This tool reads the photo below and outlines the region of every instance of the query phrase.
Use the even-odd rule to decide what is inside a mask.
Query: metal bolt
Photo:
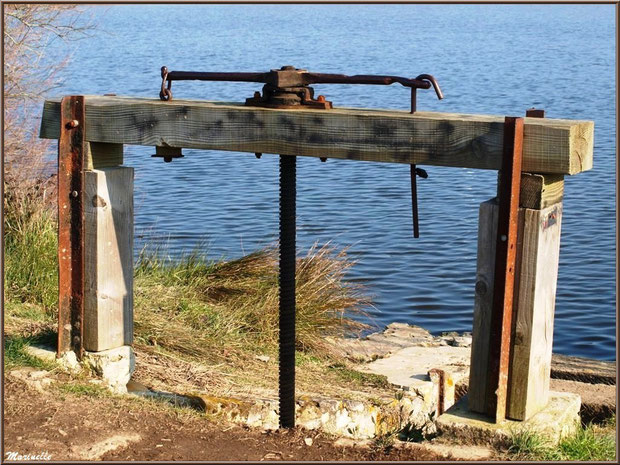
[[[79,344],[80,342],[80,337],[78,336],[74,336],[73,340],[74,344]]]
[[[501,238],[502,243],[503,242],[507,240],[507,236],[505,235],[501,235],[500,240]]]
[[[73,121],[69,121],[66,126],[68,129],[72,129],[78,127],[79,125],[79,121],[77,120],[71,120]]]
[[[78,192],[74,190],[75,191],[72,191],[71,195],[73,196],[71,197],[77,198],[78,196]]]

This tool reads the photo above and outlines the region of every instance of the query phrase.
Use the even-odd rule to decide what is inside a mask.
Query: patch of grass
[[[177,260],[162,258],[162,254],[143,251],[137,264],[134,288],[135,304],[135,337],[139,344],[161,347],[180,354],[212,360],[225,350],[227,360],[233,359],[241,353],[275,353],[278,342],[278,271],[277,248],[267,248],[235,260],[215,263],[197,250]],[[311,248],[307,255],[297,260],[297,297],[296,346],[299,351],[325,356],[328,349],[324,341],[325,335],[345,335],[357,332],[367,326],[350,318],[351,314],[362,314],[362,309],[368,302],[360,287],[343,282],[345,272],[353,263],[346,258],[345,251],[337,252],[328,246]]]
[[[342,380],[348,383],[353,383],[364,386],[369,386],[381,388],[386,388],[390,386],[386,376],[360,372],[349,368],[345,364],[339,363],[335,363],[329,366],[329,370],[337,375]]]
[[[579,428],[575,435],[562,441],[558,447],[563,460],[592,461],[607,461],[616,459],[616,446],[615,429],[606,428],[602,428],[595,425],[588,425],[583,428]]]
[[[558,451],[554,450],[547,440],[540,435],[528,430],[523,429],[513,433],[510,439],[510,443],[508,449],[508,455],[517,460],[559,460],[559,455]]]
[[[26,193],[12,186],[5,186],[6,192],[4,203],[5,248],[5,286],[7,300],[42,305],[46,311],[53,312],[57,305],[58,280],[57,269],[57,229],[53,210],[44,204],[39,191],[46,187],[42,184],[34,184]]]
[[[63,393],[76,395],[81,396],[85,396],[97,398],[105,397],[109,397],[111,394],[107,389],[101,386],[90,383],[80,383],[71,382],[67,383],[58,384],[57,389]]]
[[[6,370],[18,367],[28,366],[44,370],[51,371],[55,368],[54,364],[40,359],[29,354],[25,349],[34,342],[42,342],[42,338],[29,338],[21,336],[11,335],[5,335],[4,350],[4,361]]]
[[[523,460],[588,461],[611,461],[616,459],[615,418],[611,422],[602,426],[589,424],[583,427],[579,427],[574,435],[564,438],[557,446],[553,446],[541,436],[530,431],[521,431],[512,435],[507,455],[512,459]]]
[[[377,451],[384,452],[388,454],[393,447],[395,443],[397,438],[397,434],[395,432],[391,432],[383,435],[378,436],[373,440],[371,444],[371,448]]]
[[[308,353],[302,352],[296,352],[295,357],[295,367],[301,367],[311,365],[319,365],[323,363],[322,359],[314,355]]]

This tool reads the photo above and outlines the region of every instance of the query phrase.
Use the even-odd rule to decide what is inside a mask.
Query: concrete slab
[[[468,410],[467,405],[467,396],[463,397],[451,408],[436,420],[438,432],[448,440],[460,440],[472,444],[492,445],[501,447],[507,444],[512,435],[522,431],[530,431],[541,435],[552,444],[556,444],[564,437],[574,433],[579,425],[579,413],[581,402],[579,395],[571,393],[550,392],[550,400],[548,405],[542,410],[526,421],[517,421],[507,420],[498,424],[488,417]]]
[[[439,368],[449,372],[453,375],[455,382],[467,376],[469,372],[470,352],[469,348],[449,346],[445,345],[430,348],[414,346],[403,348],[393,353],[390,357],[379,359],[357,368],[365,372],[386,376],[389,382],[405,389],[415,388],[430,380],[428,373],[431,369]]]
[[[385,358],[377,359],[369,363],[355,367],[360,371],[385,376],[390,383],[406,391],[414,393],[423,399],[429,407],[435,409],[437,414],[441,413],[441,408],[446,409],[453,405],[457,399],[456,387],[466,379],[469,373],[469,365],[470,349],[465,347],[437,344],[433,346],[412,346],[401,348]],[[443,377],[439,377],[437,369],[443,373]],[[443,388],[438,387],[443,381]],[[436,371],[433,377],[431,371]]]

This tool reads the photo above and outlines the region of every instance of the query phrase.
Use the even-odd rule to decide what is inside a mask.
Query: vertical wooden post
[[[507,417],[518,420],[526,420],[546,405],[548,399],[553,329],[553,321],[559,254],[563,183],[562,176],[522,173],[519,218],[519,238],[517,250],[513,328],[513,340],[509,370],[507,401]],[[489,328],[493,296],[495,241],[497,227],[498,205],[494,198],[480,205],[478,255],[473,334],[468,400],[470,410],[486,414],[492,393],[488,393],[488,352],[490,332]]]
[[[548,403],[553,337],[553,327],[559,256],[562,210],[562,203],[560,202],[540,210],[524,209],[522,217],[523,238],[520,259],[520,274],[518,292],[518,305],[516,312],[510,370],[507,416],[514,419],[523,420],[530,418]]]
[[[84,342],[86,350],[96,352],[131,344],[133,339],[133,168],[118,165],[122,163],[122,144],[98,144],[90,143],[88,147],[87,165],[89,170],[85,172],[85,295]]]

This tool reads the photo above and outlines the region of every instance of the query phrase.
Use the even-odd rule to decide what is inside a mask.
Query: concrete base
[[[133,350],[131,346],[122,346],[120,347],[98,352],[85,352],[83,360],[96,374],[100,376],[107,387],[113,392],[119,394],[127,394],[127,385],[135,368],[135,358]]]
[[[70,351],[64,354],[59,358],[56,357],[56,350],[50,346],[27,346],[26,350],[31,355],[45,361],[58,364],[63,368],[73,373],[78,372],[86,365],[90,369],[102,378],[103,384],[111,391],[118,394],[127,394],[127,385],[135,368],[135,358],[133,350],[131,346],[123,346],[116,348],[98,352],[85,352],[82,363],[78,361],[74,352]]]
[[[507,420],[497,424],[487,416],[469,411],[467,407],[467,396],[463,397],[451,408],[437,419],[437,427],[440,434],[450,440],[456,439],[470,443],[492,445],[500,447],[507,444],[511,436],[522,431],[527,431],[539,434],[551,444],[556,444],[563,438],[574,433],[580,422],[579,412],[581,404],[580,395],[569,393],[550,392],[550,401],[546,407],[526,421],[519,421]]]

